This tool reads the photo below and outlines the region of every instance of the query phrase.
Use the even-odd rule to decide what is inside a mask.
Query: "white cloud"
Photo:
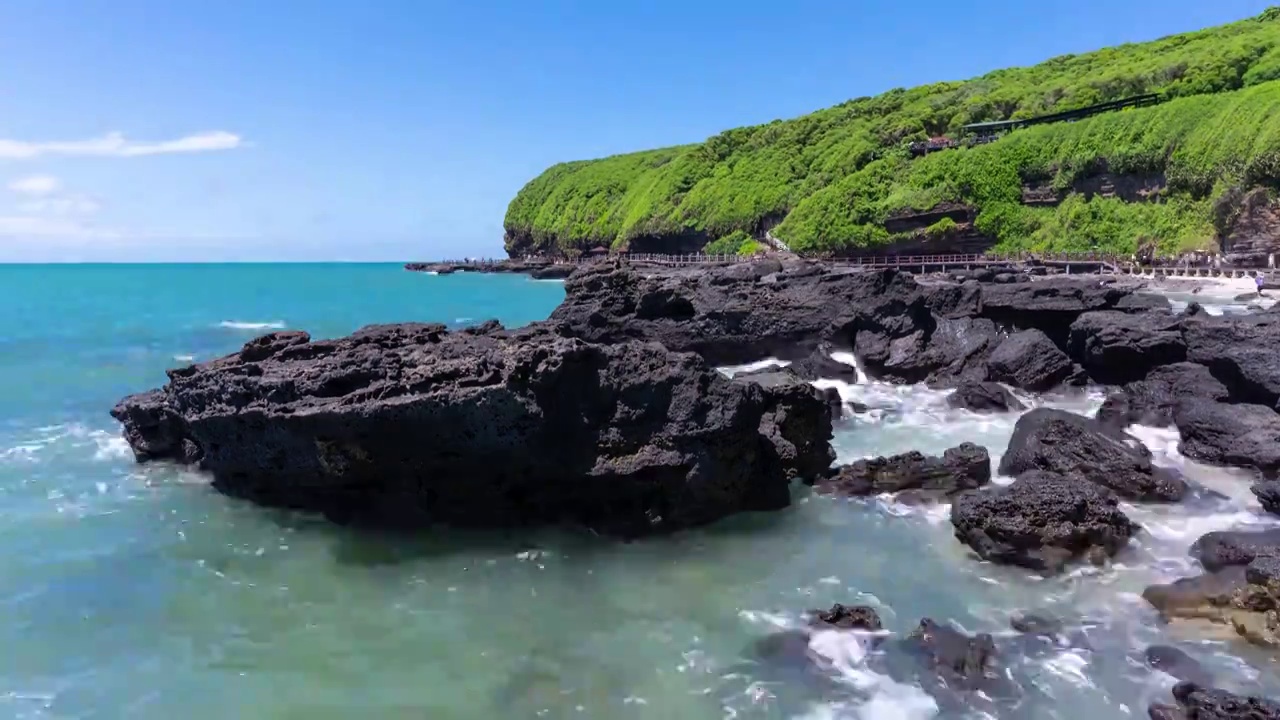
[[[98,138],[80,140],[35,142],[0,139],[0,159],[28,159],[48,155],[113,157],[132,157],[164,154],[191,153],[228,150],[242,147],[244,143],[240,136],[226,131],[210,131],[162,141],[139,141],[127,139],[122,133],[113,132]]]
[[[22,195],[39,196],[48,195],[58,190],[61,185],[57,178],[49,175],[33,175],[12,180],[8,185],[8,189],[13,192]]]
[[[91,214],[97,212],[102,206],[94,199],[80,195],[67,195],[55,197],[42,198],[21,203],[17,206],[18,210],[24,213],[56,215],[62,216]]]

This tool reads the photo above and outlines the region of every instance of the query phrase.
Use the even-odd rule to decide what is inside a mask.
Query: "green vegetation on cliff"
[[[1280,182],[1280,81],[1280,13],[1278,7],[1256,17],[1220,27],[1046,61],[1033,67],[1004,69],[969,81],[940,83],[854,100],[795,119],[726,131],[702,143],[555,165],[524,187],[510,204],[505,221],[509,252],[540,252],[602,245],[646,250],[706,245],[720,252],[768,229],[796,250],[846,250],[884,245],[908,239],[937,239],[964,232],[982,235],[1006,249],[1096,249],[1129,252],[1140,242],[1154,239],[1165,250],[1210,245],[1221,230],[1213,221],[1231,214],[1221,206],[1246,188]],[[991,144],[943,151],[912,159],[907,143],[955,131],[970,122],[1034,116],[1150,92],[1167,99],[1159,105],[1019,130]],[[964,224],[938,218],[905,230],[885,221],[937,208],[961,208]]]

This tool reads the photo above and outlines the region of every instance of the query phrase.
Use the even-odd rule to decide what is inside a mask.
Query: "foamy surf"
[[[282,321],[258,322],[231,320],[225,320],[218,323],[218,327],[237,330],[257,330],[282,329],[286,327],[286,323]]]

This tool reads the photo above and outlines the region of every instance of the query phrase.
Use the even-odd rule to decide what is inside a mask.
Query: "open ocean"
[[[1125,508],[1147,531],[1105,572],[1091,568],[1048,580],[974,561],[951,535],[945,507],[913,510],[887,501],[849,502],[798,494],[796,506],[780,513],[737,517],[704,530],[624,545],[559,530],[518,534],[438,532],[413,540],[356,533],[301,515],[265,510],[215,494],[198,473],[135,465],[107,410],[123,395],[163,384],[165,369],[225,354],[272,328],[304,329],[321,338],[342,335],[370,322],[435,321],[460,326],[494,317],[512,326],[545,318],[563,296],[562,284],[516,276],[424,275],[393,265],[172,265],[0,266],[0,583],[0,718],[159,720],[597,718],[609,719],[852,718],[867,720],[979,717],[983,707],[941,708],[908,676],[886,674],[867,661],[868,648],[853,638],[826,638],[817,649],[831,661],[821,681],[795,667],[762,659],[751,649],[762,637],[800,622],[802,612],[838,602],[874,604],[891,632],[907,632],[924,616],[957,622],[969,631],[1005,632],[1012,613],[1038,609],[1092,622],[1087,645],[1006,658],[1023,700],[988,717],[1077,719],[1145,718],[1147,701],[1166,698],[1173,679],[1144,667],[1139,654],[1151,642],[1175,643],[1216,671],[1228,690],[1277,692],[1276,674],[1264,657],[1239,645],[1163,628],[1138,595],[1146,584],[1195,573],[1186,547],[1207,530],[1277,524],[1260,513],[1244,478],[1184,461],[1169,430],[1137,430],[1158,458],[1227,496],[1209,503]],[[874,410],[838,427],[840,461],[917,449],[932,454],[967,440],[986,445],[998,461],[1016,420],[948,409],[944,392],[863,381],[831,385]],[[1102,400],[1098,392],[1053,403],[1090,413]]]

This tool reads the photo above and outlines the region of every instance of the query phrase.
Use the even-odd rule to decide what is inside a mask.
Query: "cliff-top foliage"
[[[1275,7],[1259,16],[1222,26],[1078,55],[1061,56],[1030,67],[999,70],[971,80],[938,83],[856,99],[798,118],[726,131],[701,143],[555,165],[525,186],[510,204],[505,220],[509,251],[546,251],[600,245],[618,247],[676,238],[738,246],[769,229],[796,250],[839,250],[885,244],[899,239],[884,228],[886,218],[952,201],[976,210],[975,228],[1007,248],[1132,250],[1137,242],[1153,238],[1166,250],[1213,243],[1215,204],[1231,190],[1280,181],[1280,81],[1280,13]],[[1123,110],[1075,122],[1029,127],[986,145],[948,150],[913,159],[907,149],[909,142],[956,131],[970,122],[1030,117],[1145,93],[1159,93],[1165,101],[1152,107]],[[1074,192],[1079,182],[1106,172],[1146,177],[1163,187],[1145,202]],[[1064,199],[1056,206],[1023,205],[1023,188],[1051,187]],[[936,225],[921,232],[937,236],[953,229]]]

